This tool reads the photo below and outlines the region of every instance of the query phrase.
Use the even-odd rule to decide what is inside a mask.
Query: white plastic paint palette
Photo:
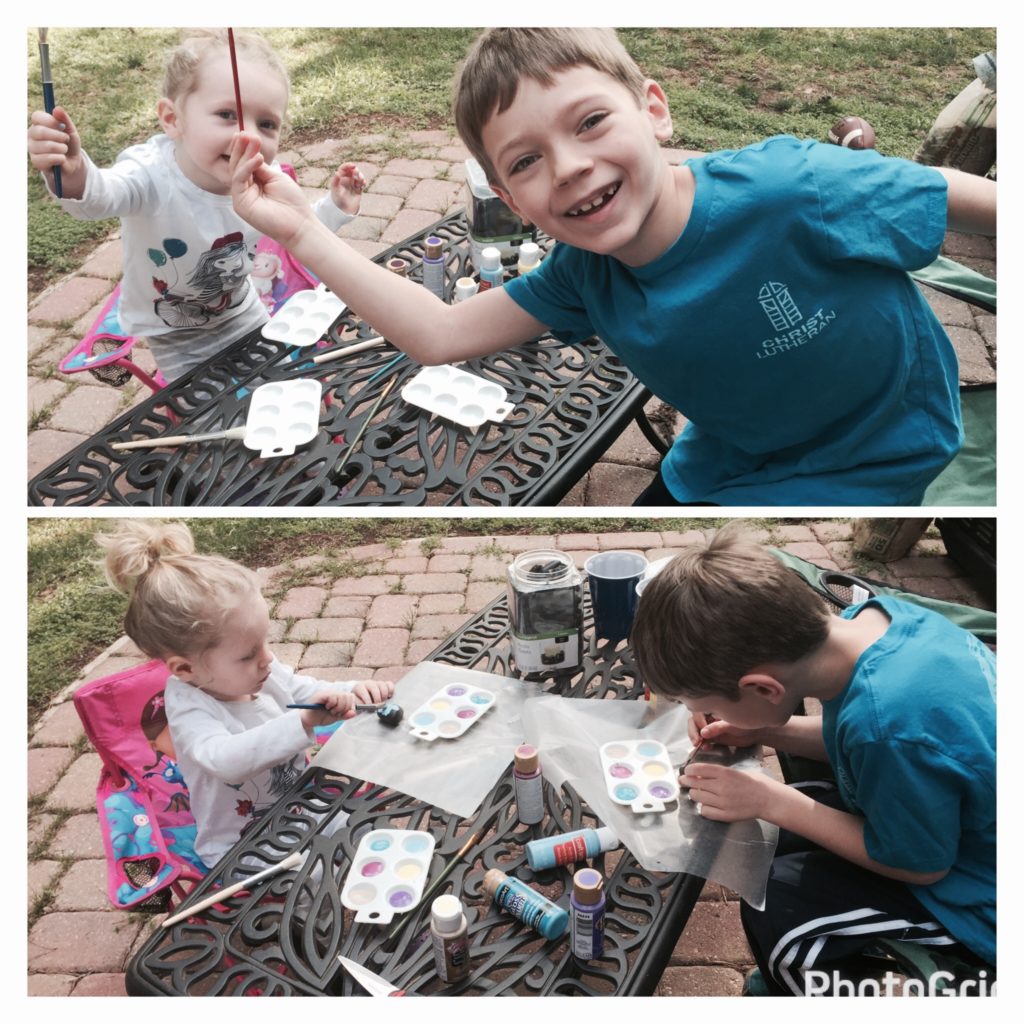
[[[320,284],[316,289],[308,289],[297,292],[286,301],[263,328],[262,333],[265,338],[298,346],[309,346],[320,340],[347,307],[343,301]]]
[[[244,443],[248,448],[260,451],[261,457],[284,456],[293,454],[297,446],[313,439],[318,431],[321,397],[321,388],[318,381],[310,378],[262,384],[253,391],[247,416]]]
[[[487,421],[502,421],[515,407],[507,402],[507,390],[502,386],[446,364],[424,368],[404,387],[401,394],[405,401],[464,426],[475,427]]]
[[[496,702],[495,694],[491,691],[459,682],[443,687],[410,716],[410,731],[413,736],[430,741],[439,738],[452,739],[462,735],[482,717]]]
[[[660,742],[652,740],[625,740],[606,743],[600,750],[604,779],[609,795],[617,804],[628,806],[636,813],[660,812],[677,800],[679,789],[666,747]]]
[[[388,829],[377,829],[369,832],[361,839],[341,894],[342,905],[356,912],[355,921],[386,924],[397,914],[409,911],[418,903],[427,878],[435,844],[433,836],[428,832]]]

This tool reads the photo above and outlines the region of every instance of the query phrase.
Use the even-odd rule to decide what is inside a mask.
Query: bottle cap
[[[521,771],[527,773],[531,773],[537,770],[539,766],[539,760],[537,748],[527,744],[523,744],[516,748],[514,755],[515,767]]]
[[[483,249],[481,253],[481,269],[494,270],[500,269],[501,265],[501,251],[496,247],[490,246]]]
[[[432,924],[438,932],[446,934],[458,932],[463,924],[463,908],[459,899],[451,894],[445,894],[433,900],[431,907]]]
[[[404,259],[397,257],[389,259],[386,266],[388,270],[400,275],[405,275],[409,268],[409,263]]]
[[[467,277],[458,278],[455,284],[454,296],[456,301],[461,301],[470,297],[476,294],[478,290],[478,284],[473,278]]]
[[[536,242],[523,242],[519,249],[519,263],[527,268],[531,268],[539,263],[541,256],[540,251],[540,247]]]
[[[425,259],[438,259],[442,256],[443,248],[443,243],[441,239],[436,236],[428,236],[425,241]]]
[[[599,872],[591,868],[584,868],[575,873],[573,879],[573,898],[579,903],[586,905],[593,905],[599,903],[602,897],[603,879]]]
[[[482,883],[484,891],[492,898],[499,887],[507,877],[506,873],[496,868],[492,868],[486,872]]]
[[[619,847],[619,840],[611,828],[606,826],[596,827],[595,831],[599,839],[601,849],[602,853]]]

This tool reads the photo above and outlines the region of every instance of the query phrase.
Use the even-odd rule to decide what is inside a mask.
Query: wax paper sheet
[[[730,823],[712,821],[699,816],[683,790],[677,805],[661,813],[638,814],[612,801],[605,784],[599,753],[602,744],[619,740],[658,740],[666,746],[674,766],[682,765],[693,749],[687,734],[689,712],[682,706],[642,701],[570,699],[545,695],[527,701],[523,714],[527,742],[537,745],[544,778],[556,787],[569,782],[645,869],[686,872],[717,882],[738,893],[755,908],[763,908],[767,877],[777,840],[776,826],[758,820]],[[763,771],[759,749],[737,750],[715,746],[697,756],[746,770]]]
[[[317,754],[316,763],[331,770],[392,788],[462,817],[471,816],[511,762],[515,747],[524,742],[523,709],[526,700],[542,692],[537,685],[513,678],[459,668],[426,661],[416,666],[399,681],[392,699],[404,709],[405,719],[393,730],[383,726],[372,713],[363,713],[343,724]],[[470,729],[454,739],[421,740],[409,734],[412,713],[442,688],[458,681],[495,692],[496,702]]]

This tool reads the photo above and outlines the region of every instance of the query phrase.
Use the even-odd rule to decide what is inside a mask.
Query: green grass
[[[30,726],[55,695],[77,677],[83,667],[121,636],[126,600],[107,587],[97,562],[101,553],[94,536],[116,529],[116,521],[92,517],[29,519],[28,526],[28,719]],[[578,518],[339,518],[188,518],[199,551],[222,554],[254,568],[272,566],[311,555],[330,556],[315,574],[354,575],[364,568],[349,556],[350,549],[360,544],[381,543],[397,548],[404,540],[421,539],[421,550],[426,554],[436,550],[443,538],[457,534],[484,537],[518,534],[542,535],[647,530],[665,531],[713,528],[724,519]],[[750,527],[763,529],[798,520],[751,520]],[[286,585],[295,585],[310,575],[301,571],[289,577]]]
[[[821,139],[838,116],[858,113],[876,127],[880,152],[910,158],[941,108],[973,79],[972,57],[996,46],[994,28],[826,29],[822,28],[674,29],[622,29],[622,38],[645,72],[664,86],[675,118],[673,146],[703,150],[737,147],[780,132]],[[449,125],[451,74],[477,30],[469,28],[266,29],[264,33],[283,57],[292,79],[291,143]],[[177,39],[175,30],[118,28],[50,29],[49,41],[56,96],[74,118],[91,157],[101,166],[110,163],[121,149],[158,131],[155,112],[164,55]],[[111,222],[78,223],[47,200],[38,175],[28,167],[28,273],[33,290],[79,264],[94,240],[114,227]],[[36,34],[28,33],[27,112],[41,106]]]

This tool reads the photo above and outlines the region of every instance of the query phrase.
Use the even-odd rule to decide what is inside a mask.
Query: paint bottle
[[[443,247],[443,242],[439,237],[431,235],[426,238],[422,266],[422,284],[430,291],[443,300],[445,279]]]
[[[518,817],[519,821],[524,824],[536,824],[542,821],[544,816],[543,791],[543,784],[537,749],[527,743],[516,748],[514,756],[513,778]]]
[[[619,847],[619,840],[608,826],[594,829],[589,828],[534,840],[526,844],[527,859],[531,869],[536,871],[576,862]]]
[[[484,876],[483,887],[494,903],[538,932],[546,939],[556,939],[564,934],[569,924],[569,916],[567,911],[559,907],[541,894],[517,879],[509,876],[498,869],[491,869]]]
[[[438,976],[447,983],[453,983],[463,979],[469,974],[468,927],[461,902],[457,897],[447,894],[438,897],[432,902],[430,932],[435,966]]]
[[[504,271],[501,261],[501,254],[499,248],[492,246],[488,246],[481,252],[481,263],[479,271],[479,290],[483,291],[493,287],[499,287],[503,284],[504,276]]]
[[[470,277],[461,277],[456,280],[453,293],[453,302],[460,302],[472,297],[477,294],[478,286],[477,281]]]
[[[540,264],[541,254],[540,246],[534,242],[524,242],[520,247],[518,256],[517,273],[521,276],[536,268]]]
[[[599,872],[589,867],[575,872],[570,902],[571,916],[571,947],[573,955],[580,960],[588,961],[600,958],[603,953],[604,923],[606,900],[603,891],[603,878]]]
[[[407,276],[408,271],[410,266],[408,261],[399,257],[395,257],[388,260],[386,266],[388,270],[399,276]]]

